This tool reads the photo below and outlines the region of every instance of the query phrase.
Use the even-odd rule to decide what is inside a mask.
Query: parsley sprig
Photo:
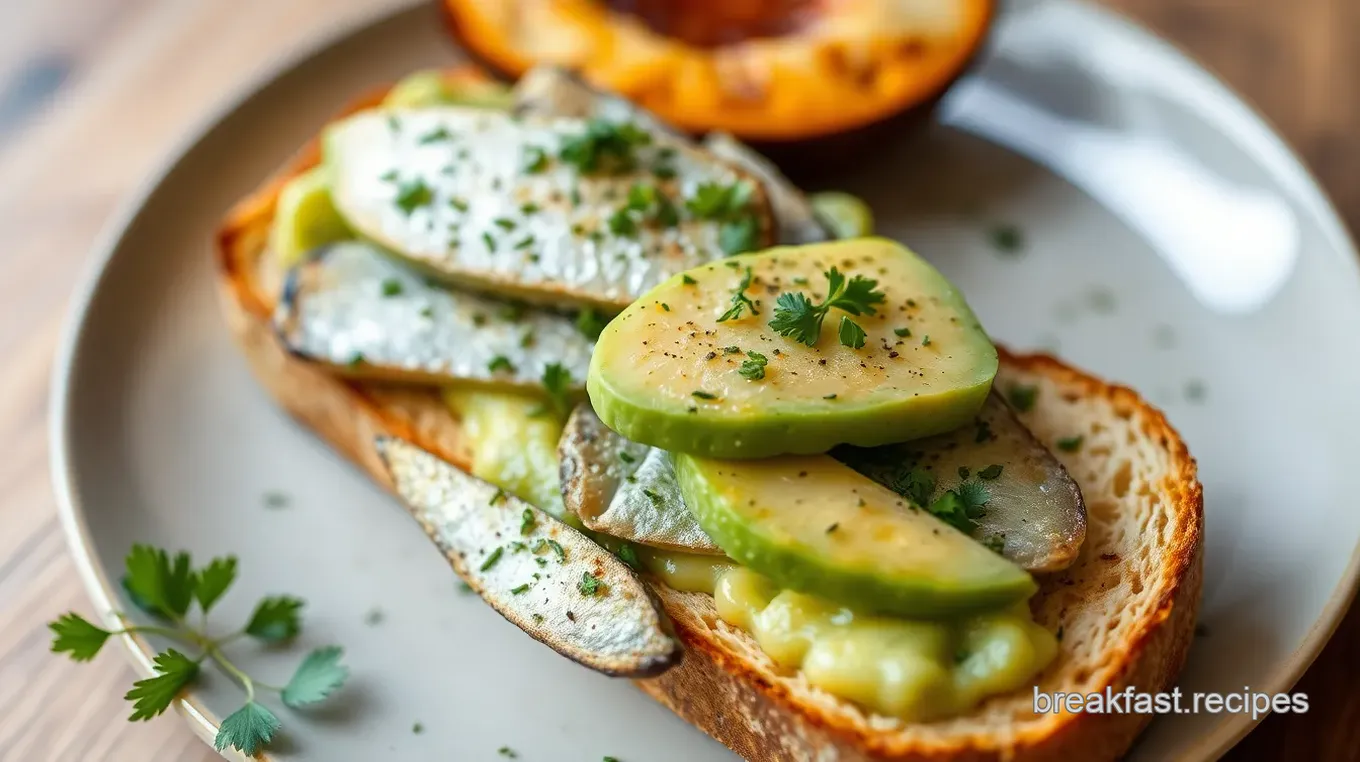
[[[834,266],[824,274],[828,281],[827,297],[815,305],[804,292],[784,292],[778,297],[770,327],[778,333],[810,346],[817,344],[825,317],[833,307],[855,316],[876,314],[875,304],[885,301],[885,293],[876,290],[877,280],[856,275],[848,280]],[[842,344],[856,348],[863,346],[864,331],[852,321],[843,319],[840,331]]]
[[[722,314],[716,321],[720,323],[739,318],[745,308],[749,308],[752,315],[759,315],[758,305],[748,297],[745,292],[750,288],[753,278],[752,270],[748,265],[742,279],[731,296],[729,309]]]
[[[285,706],[296,709],[323,700],[344,683],[350,671],[339,663],[343,650],[335,645],[311,651],[282,688],[257,681],[225,656],[223,646],[241,637],[250,637],[265,643],[282,643],[299,633],[302,600],[288,596],[267,597],[259,601],[244,628],[218,637],[205,632],[206,616],[236,579],[237,559],[231,556],[212,559],[205,567],[195,570],[188,552],[170,553],[147,545],[134,545],[126,560],[122,584],[133,604],[161,622],[154,625],[133,625],[120,613],[120,628],[105,629],[70,611],[48,624],[54,635],[51,650],[79,662],[92,660],[112,636],[135,633],[165,637],[198,654],[194,657],[171,646],[153,657],[154,676],[135,682],[124,698],[134,703],[130,721],[145,721],[161,714],[199,675],[203,662],[210,659],[242,687],[246,695],[243,706],[223,720],[214,744],[219,751],[231,746],[247,756],[255,756],[270,743],[282,724],[274,712],[256,700],[258,690],[277,692]],[[202,626],[191,626],[187,620],[195,602],[200,610]]]

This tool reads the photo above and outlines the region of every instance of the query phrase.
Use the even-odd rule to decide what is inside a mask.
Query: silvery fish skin
[[[630,441],[605,427],[588,404],[580,404],[573,412],[564,429],[558,450],[565,505],[591,530],[652,547],[711,555],[722,555],[723,551],[704,532],[685,505],[669,454],[662,450]]]
[[[289,272],[273,318],[276,332],[293,354],[337,367],[347,374],[426,383],[471,383],[490,387],[539,388],[547,365],[558,362],[568,371],[577,390],[584,383],[594,342],[580,333],[571,318],[554,312],[521,306],[472,293],[438,287],[366,242],[346,241],[324,247]],[[509,367],[499,362],[492,368],[494,358],[504,358]]]
[[[622,562],[585,536],[531,506],[458,469],[404,440],[381,436],[374,442],[399,497],[463,580],[504,617],[546,645],[585,666],[612,676],[653,677],[680,662],[683,652],[662,609],[645,584]]]
[[[774,242],[774,224],[763,186],[749,175],[683,142],[658,135],[633,150],[637,168],[624,174],[582,173],[557,157],[563,143],[586,133],[587,121],[569,118],[518,117],[475,108],[430,107],[361,112],[329,127],[324,138],[324,161],[331,171],[333,203],[352,228],[449,283],[546,304],[595,305],[612,312],[622,308],[659,283],[684,270],[726,256],[720,241],[722,222],[685,213],[685,203],[702,184],[745,185],[755,226],[755,249]],[[630,189],[639,182],[654,186],[681,211],[676,226],[637,222],[635,234],[615,233],[610,220],[627,202]],[[655,170],[666,166],[675,176],[663,180]]]
[[[988,489],[990,498],[973,534],[978,540],[1000,537],[1002,555],[1030,571],[1049,572],[1068,567],[1075,560],[1086,535],[1086,512],[1080,489],[1059,461],[1033,436],[999,395],[992,393],[973,424],[950,433],[916,441],[873,448],[839,447],[830,454],[873,480],[892,489],[902,475],[917,465],[934,475],[936,495],[962,484],[961,467]],[[668,453],[625,440],[602,425],[587,406],[579,406],[569,421],[559,446],[565,502],[592,529],[641,544],[700,553],[722,553],[685,507]],[[977,473],[994,463],[1003,467],[996,479],[981,480]],[[619,463],[618,452],[629,452],[636,464]]]
[[[588,119],[602,119],[614,122],[630,122],[645,130],[681,141],[688,141],[683,134],[643,108],[620,96],[595,88],[567,69],[553,66],[538,66],[523,75],[512,90],[514,114],[527,117],[568,117]]]
[[[794,245],[813,243],[831,240],[833,236],[817,215],[805,194],[785,176],[766,158],[731,135],[723,132],[714,132],[705,137],[702,146],[713,154],[743,168],[761,181],[767,190],[778,224],[780,245]]]
[[[631,122],[654,133],[685,141],[683,134],[632,102],[591,86],[569,71],[556,67],[545,66],[533,69],[519,81],[514,90],[515,112],[522,115],[557,116],[604,119],[617,122]],[[701,146],[714,155],[747,171],[763,184],[769,196],[778,226],[778,244],[793,245],[829,240],[833,236],[815,214],[804,193],[783,175],[774,164],[754,150],[727,133],[709,133]]]
[[[1075,561],[1086,535],[1086,507],[1079,487],[1055,456],[1033,436],[998,393],[993,390],[973,424],[949,433],[916,441],[874,448],[836,448],[831,455],[885,486],[893,488],[899,476],[916,466],[934,476],[936,496],[966,481],[978,481],[991,495],[972,535],[980,540],[1002,539],[1001,554],[1031,572],[1050,572],[1065,568]],[[1001,475],[991,480],[980,478],[979,472],[992,465],[1001,465]],[[959,469],[967,469],[967,480]]]

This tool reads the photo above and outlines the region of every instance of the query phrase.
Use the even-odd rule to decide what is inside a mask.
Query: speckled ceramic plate
[[[1330,205],[1296,159],[1260,119],[1202,70],[1145,32],[1085,4],[1053,0],[1007,14],[979,71],[951,95],[932,134],[883,148],[885,157],[835,180],[871,201],[884,233],[908,241],[961,285],[992,334],[1014,347],[1053,347],[1075,363],[1138,388],[1167,411],[1202,464],[1208,531],[1202,629],[1181,682],[1183,691],[1284,690],[1302,673],[1333,629],[1354,591],[1360,512],[1353,510],[1360,385],[1360,278],[1354,249]],[[124,606],[113,584],[125,552],[135,540],[241,558],[242,579],[223,607],[224,618],[245,615],[254,595],[287,590],[308,599],[303,645],[344,643],[355,677],[338,702],[317,714],[285,714],[286,736],[273,753],[279,760],[491,760],[507,744],[526,762],[618,758],[627,762],[730,760],[731,754],[624,683],[591,674],[533,642],[459,589],[441,557],[394,502],[272,405],[234,350],[217,311],[208,240],[224,210],[269,174],[352,95],[417,67],[449,63],[455,56],[426,3],[353,31],[286,70],[235,106],[168,166],[109,237],[79,297],[55,374],[52,458],[69,538],[97,608]],[[1158,718],[1137,746],[1137,759],[1212,759],[1248,731],[1251,716],[1226,714]],[[212,676],[184,707],[192,726],[207,737],[240,696],[226,680]],[[269,674],[296,657],[245,648],[241,660]],[[138,667],[148,667],[146,643],[127,641]],[[269,507],[264,494],[287,494],[285,507]]]

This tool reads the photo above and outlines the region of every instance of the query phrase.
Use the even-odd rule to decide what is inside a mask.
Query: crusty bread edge
[[[677,615],[677,633],[688,650],[682,665],[657,678],[637,682],[644,691],[686,720],[753,762],[777,762],[793,759],[880,762],[935,761],[1113,759],[1122,754],[1152,717],[1138,714],[1065,714],[1001,745],[970,737],[945,746],[903,748],[886,735],[828,720],[721,648],[708,632],[683,625]],[[229,328],[259,381],[284,409],[389,489],[391,485],[371,443],[379,433],[403,437],[463,468],[469,465],[467,452],[445,437],[429,437],[425,425],[370,384],[337,378],[287,352],[271,328],[269,298],[258,291],[254,267],[265,247],[280,189],[292,177],[317,163],[320,149],[314,139],[277,175],[231,209],[216,239],[220,302]],[[1143,433],[1168,453],[1170,465],[1167,487],[1172,509],[1191,529],[1164,550],[1172,584],[1117,658],[1112,687],[1155,691],[1170,687],[1184,664],[1192,639],[1202,580],[1203,509],[1195,462],[1163,414],[1126,387],[1108,384],[1045,355],[1016,355],[1000,349],[1004,365],[1051,378],[1075,394],[1104,398],[1118,411],[1140,421]],[[380,94],[357,101],[354,110],[373,104]],[[456,75],[474,76],[465,69]]]

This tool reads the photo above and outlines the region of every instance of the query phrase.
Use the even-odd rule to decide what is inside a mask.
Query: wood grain
[[[115,207],[197,121],[261,74],[286,52],[390,5],[394,0],[35,0],[10,1],[0,11],[0,300],[6,318],[0,321],[0,428],[7,458],[0,460],[0,702],[0,760],[121,761],[217,759],[172,715],[134,726],[124,721],[129,706],[120,698],[133,676],[122,654],[112,648],[88,666],[50,657],[45,623],[62,611],[91,609],[65,548],[48,483],[45,418],[48,374],[63,307],[92,242]],[[1352,230],[1360,229],[1360,53],[1350,38],[1360,27],[1360,2],[1339,0],[1105,0],[1178,44],[1251,100],[1299,150],[1331,194]],[[1228,756],[1233,760],[1360,760],[1360,697],[1353,680],[1360,666],[1360,611],[1353,611],[1298,687],[1312,697],[1310,714],[1271,716]]]

